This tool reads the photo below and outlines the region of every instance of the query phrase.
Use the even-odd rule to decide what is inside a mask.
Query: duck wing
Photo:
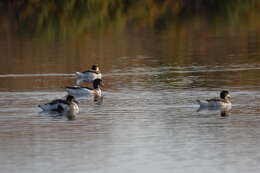
[[[84,96],[88,95],[91,95],[93,93],[93,89],[91,88],[86,87],[74,86],[67,86],[69,87],[65,87],[65,91],[68,92],[69,95],[72,95],[76,97],[80,97],[86,95]]]
[[[99,74],[101,72],[91,70],[88,70],[81,72],[85,74],[88,73],[92,73]]]
[[[55,99],[57,100],[54,100],[48,103],[39,105],[40,108],[44,111],[55,111],[60,112],[64,111],[69,104],[66,100],[59,99]]]
[[[91,90],[93,89],[88,87],[74,86],[67,86],[64,88],[69,89],[76,89],[74,90],[81,89],[86,89]]]
[[[218,102],[222,100],[219,98],[214,98],[206,100],[208,102]]]
[[[92,71],[87,70],[89,71],[80,72],[76,72],[75,74],[78,79],[83,79],[82,82],[92,82],[96,79],[99,78],[100,80],[102,76],[100,72]]]
[[[58,99],[54,100],[48,104],[51,104],[49,105],[60,104],[69,104],[66,100]]]
[[[212,102],[219,102],[228,103],[228,101],[224,99],[218,98],[214,98],[212,99],[207,100],[205,101]]]

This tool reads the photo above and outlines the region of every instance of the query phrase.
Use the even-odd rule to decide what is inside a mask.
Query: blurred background
[[[146,0],[141,1],[137,0],[44,0],[1,0],[0,5],[1,10],[0,21],[0,74],[31,74],[62,73],[67,74],[88,69],[91,64],[99,64],[104,72],[110,73],[116,68],[126,69],[133,60],[132,65],[143,67],[142,63],[152,66],[185,66],[195,64],[202,66],[211,64],[215,66],[221,64],[237,64],[257,65],[259,61],[259,33],[260,27],[259,16],[260,0],[254,0]],[[45,77],[39,77],[38,81],[28,80],[15,80],[4,78],[5,82],[0,85],[0,90],[6,90],[8,84],[8,89],[33,89],[29,86],[36,85],[44,89],[39,80]],[[147,56],[158,63],[146,62],[142,57]],[[64,85],[70,82],[63,84],[53,83],[45,83],[50,89],[52,85]],[[122,57],[129,57],[128,63],[122,63]]]

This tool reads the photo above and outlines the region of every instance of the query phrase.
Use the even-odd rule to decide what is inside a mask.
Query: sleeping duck
[[[76,114],[79,112],[78,102],[74,99],[74,96],[70,95],[68,95],[66,99],[66,100],[61,99],[57,99],[52,101],[49,103],[43,104],[38,106],[44,111],[54,111],[59,113],[70,112]]]
[[[93,65],[90,70],[88,70],[81,72],[76,72],[75,74],[78,79],[81,79],[81,81],[88,82],[92,82],[96,79],[101,79],[102,77],[101,73],[98,66],[94,65]]]
[[[201,108],[216,108],[231,107],[232,105],[230,101],[231,96],[230,96],[228,91],[224,90],[220,92],[220,98],[215,98],[204,101],[197,100],[197,101]]]
[[[100,86],[104,85],[102,84],[102,80],[100,79],[95,79],[93,82],[93,88],[84,87],[78,86],[69,86],[65,88],[65,91],[67,91],[69,95],[78,96],[88,96],[93,95],[94,97],[95,98],[100,97],[102,96],[102,92]]]

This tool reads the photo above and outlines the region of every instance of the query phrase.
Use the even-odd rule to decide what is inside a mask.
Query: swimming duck
[[[101,79],[102,77],[101,73],[98,66],[94,65],[93,65],[90,70],[88,70],[81,72],[76,72],[75,74],[77,78],[81,79],[81,81],[88,82],[92,82],[96,79]]]
[[[100,79],[95,79],[93,82],[93,88],[84,87],[78,86],[69,86],[65,88],[65,91],[67,91],[69,95],[78,96],[84,96],[93,95],[95,98],[100,97],[102,96],[102,92],[100,88],[103,84],[102,85],[102,80]]]
[[[66,99],[66,100],[61,99],[57,99],[52,101],[49,103],[43,104],[38,106],[44,111],[54,111],[60,113],[68,112],[68,111],[72,113],[77,114],[79,111],[78,103],[72,95],[68,95]]]
[[[197,101],[201,108],[206,107],[206,108],[210,108],[231,107],[232,105],[230,101],[231,96],[230,96],[228,91],[224,90],[220,92],[220,98],[215,98],[204,101],[197,100]]]

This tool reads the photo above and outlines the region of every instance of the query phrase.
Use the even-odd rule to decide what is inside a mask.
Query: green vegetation
[[[243,19],[247,19],[252,11],[257,12],[260,7],[260,0],[21,0],[17,1],[13,0],[1,0],[0,7],[9,11],[15,18],[20,35],[49,38],[51,39],[70,38],[82,36],[89,34],[99,34],[111,30],[118,31],[126,27],[148,27],[158,31],[164,31],[174,25],[179,25],[187,20],[191,20],[195,17],[200,17],[210,22],[215,25],[221,21],[221,24],[233,24]]]

